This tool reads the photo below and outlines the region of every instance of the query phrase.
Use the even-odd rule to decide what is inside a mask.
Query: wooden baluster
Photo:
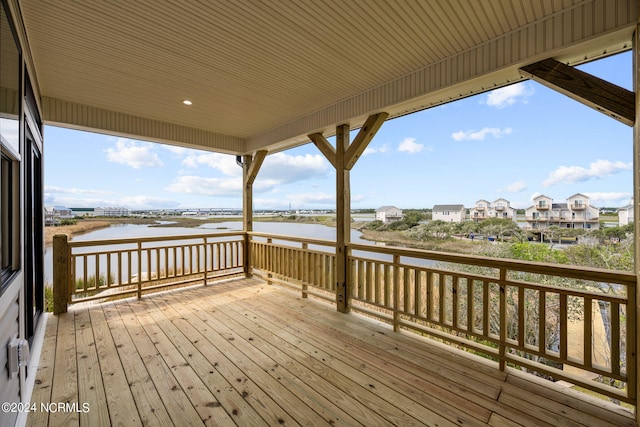
[[[137,250],[137,271],[138,275],[137,288],[137,298],[141,300],[142,292],[142,243],[138,241]]]
[[[204,280],[204,286],[208,286],[209,256],[210,248],[206,237],[203,238],[204,254],[204,277],[203,282]]]
[[[613,375],[619,376],[621,371],[620,344],[620,304],[616,302],[610,303],[611,317],[611,368]]]
[[[506,289],[506,270],[501,267],[500,272],[499,290],[500,288],[499,305],[499,335],[500,339],[499,350],[499,367],[500,371],[504,371],[506,367],[506,350],[507,328],[507,312]]]
[[[386,269],[385,276],[389,273],[389,270],[391,270],[393,287],[393,328],[395,332],[399,332],[400,322],[400,256],[394,254],[393,259],[393,264],[390,269]],[[388,288],[385,288],[385,300],[387,300],[387,296]],[[391,282],[387,278],[386,283]],[[389,267],[388,265],[385,267]]]
[[[520,347],[524,347],[525,343],[525,338],[526,334],[525,327],[525,287],[519,287],[518,290],[518,343]]]
[[[591,368],[593,364],[592,348],[593,348],[593,301],[591,297],[586,297],[583,299],[584,309],[583,340],[583,345],[584,349],[583,356],[583,362],[586,367]]]
[[[546,291],[539,291],[538,326],[538,337],[539,351],[547,353],[546,332]]]
[[[468,332],[472,333],[476,331],[475,324],[475,320],[474,316],[475,312],[475,281],[471,278],[467,278],[467,323],[466,328]]]
[[[560,326],[559,324],[560,332],[560,357],[562,361],[567,360],[568,344],[568,303],[566,294],[559,294],[560,310]]]
[[[451,309],[452,313],[452,325],[454,329],[457,329],[459,326],[459,276],[452,276],[452,286],[451,290],[452,294],[452,305]]]

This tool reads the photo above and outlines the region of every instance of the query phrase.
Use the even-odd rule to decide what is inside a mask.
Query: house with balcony
[[[565,203],[554,203],[550,197],[543,195],[534,198],[534,204],[526,209],[525,218],[525,228],[533,230],[542,229],[552,226],[556,226],[563,228],[599,229],[599,209],[591,205],[589,198],[582,194],[578,193],[568,198]]]
[[[469,209],[470,220],[477,222],[481,221],[490,217],[489,212],[491,208],[491,204],[488,200],[480,199],[475,203],[474,207]]]
[[[382,206],[376,210],[376,215],[375,219],[381,221],[386,224],[393,222],[402,220],[403,216],[403,211],[395,206]]]
[[[97,425],[367,425],[477,425],[638,426],[638,277],[633,272],[509,260],[350,242],[350,174],[385,121],[531,78],[628,126],[638,126],[635,93],[580,70],[575,66],[629,49],[638,57],[638,0],[427,2],[298,1],[294,2],[47,2],[32,0],[0,1],[0,326],[0,425],[92,426]],[[44,311],[44,212],[45,124],[236,156],[242,171],[242,230],[194,236],[132,237],[105,242],[72,240],[62,233],[53,239],[53,314]],[[312,142],[335,171],[336,238],[324,240],[259,233],[253,230],[253,189],[266,156]],[[578,195],[567,202],[566,212],[588,212],[589,201]],[[463,221],[464,206],[450,205],[449,216]],[[585,395],[567,384],[594,392],[605,399]],[[640,74],[637,61],[629,71],[638,82]],[[618,294],[599,291],[599,287],[625,290]],[[637,129],[628,147],[640,145]]]
[[[490,218],[497,218],[514,220],[515,222],[517,210],[510,206],[510,201],[503,198],[500,198],[491,203],[483,199],[477,201],[474,207],[469,210],[470,220],[477,222]]]
[[[434,205],[432,209],[432,220],[439,220],[447,222],[456,222],[458,223],[466,221],[466,208],[461,204],[451,204],[449,205]]]

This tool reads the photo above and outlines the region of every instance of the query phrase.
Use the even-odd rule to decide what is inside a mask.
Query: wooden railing
[[[392,324],[394,328],[414,331],[496,361],[501,371],[509,366],[527,370],[554,380],[564,380],[614,399],[635,404],[636,384],[635,275],[628,272],[527,262],[349,243],[347,280],[351,284],[350,309]],[[267,280],[296,288],[305,298],[308,294],[335,301],[335,242],[251,233],[252,270]]]
[[[359,244],[347,244],[347,276],[350,309],[392,324],[395,330],[410,330],[496,361],[499,370],[516,367],[556,380],[561,379],[620,401],[636,404],[636,276],[628,272],[566,266]],[[303,297],[314,296],[336,303],[336,242],[249,232],[237,232],[206,235],[82,242],[68,242],[59,235],[54,240],[54,306],[66,308],[66,304],[111,296],[133,294],[179,284],[205,283],[214,278],[248,271],[265,279],[298,290]],[[242,257],[245,243],[249,247],[250,266],[245,266]]]
[[[252,269],[253,273],[262,277],[268,281],[295,288],[300,290],[305,298],[310,294],[314,296],[335,302],[336,281],[335,276],[335,242],[285,236],[279,236],[252,232],[250,243],[252,255]]]
[[[365,245],[351,244],[349,250],[360,255],[350,255],[348,277],[352,284],[352,309],[364,312],[393,324],[395,329],[410,329],[463,348],[497,361],[501,370],[508,366],[523,368],[556,380],[561,379],[612,398],[635,404],[636,388],[635,274],[626,272],[517,261]],[[387,260],[372,260],[372,254],[389,256]],[[602,382],[592,381],[594,376],[599,376]]]
[[[66,235],[54,235],[54,313],[65,312],[68,304],[135,294],[140,297],[142,293],[157,289],[199,282],[206,284],[212,279],[243,272],[243,233],[216,233],[204,235],[85,241],[69,242]]]

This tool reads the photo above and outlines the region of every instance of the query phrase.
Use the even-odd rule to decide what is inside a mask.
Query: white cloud
[[[177,155],[183,155],[187,153],[194,150],[184,147],[163,144],[162,147],[168,151]]]
[[[292,156],[285,153],[277,153],[267,156],[258,173],[254,189],[265,187],[265,183],[271,183],[266,186],[296,182],[307,179],[324,176],[328,170],[328,163],[321,154],[314,155],[308,154],[304,155]],[[185,167],[196,168],[200,165],[204,165],[216,170],[229,177],[242,177],[242,168],[236,162],[235,156],[214,153],[188,155],[182,162]]]
[[[303,193],[301,194],[291,194],[286,198],[296,201],[300,203],[310,203],[314,204],[323,203],[327,203],[336,204],[336,198],[335,194],[321,193]]]
[[[293,156],[281,152],[267,156],[259,172],[256,180],[256,184],[260,181],[267,180],[271,180],[278,184],[285,184],[302,181],[308,179],[325,177],[329,169],[329,164],[322,155],[318,154],[313,155],[309,154]]]
[[[236,162],[235,156],[218,153],[207,153],[203,154],[189,154],[182,162],[183,165],[190,168],[196,168],[200,165],[203,165],[219,171],[228,176],[242,176],[242,169]]]
[[[180,176],[164,189],[171,192],[215,196],[240,196],[242,192],[242,168],[237,165],[233,156],[213,153],[189,156],[182,161],[185,166],[194,167],[205,165],[221,172],[228,177],[206,177],[191,175]],[[267,156],[258,174],[252,189],[257,193],[273,191],[280,186],[304,180],[326,176],[328,168],[328,162],[320,155],[291,156],[284,153],[278,153]]]
[[[498,190],[498,192],[515,193],[521,192],[527,189],[527,185],[526,182],[522,181],[517,181],[507,185],[505,188]]]
[[[84,198],[63,195],[54,195],[45,193],[44,198],[44,202],[46,206],[54,206],[77,207],[113,206],[119,205],[115,199],[91,198],[92,197]]]
[[[194,176],[179,176],[175,181],[165,188],[166,191],[178,193],[195,194],[213,196],[240,196],[242,193],[242,178],[210,178]]]
[[[154,197],[141,195],[137,196],[129,196],[120,198],[117,204],[119,206],[124,206],[130,209],[152,209],[171,208],[175,208],[179,206],[179,203],[176,201]]]
[[[585,181],[592,178],[597,178],[614,174],[623,170],[630,170],[632,167],[632,163],[625,163],[621,161],[614,162],[600,159],[591,163],[588,168],[577,166],[561,166],[557,169],[549,174],[548,178],[543,182],[543,186],[547,187],[561,183],[572,183]]]
[[[106,149],[107,157],[108,161],[127,165],[136,169],[143,167],[162,167],[163,163],[153,151],[153,145],[150,143],[137,142],[126,138],[118,138],[114,147]]]
[[[620,192],[594,192],[590,193],[582,193],[587,196],[594,205],[598,206],[615,205],[619,205],[619,206],[628,204],[629,201],[632,196],[632,193]]]
[[[257,209],[287,209],[290,207],[293,209],[305,209],[310,208],[335,207],[336,202],[335,195],[322,192],[311,192],[307,193],[290,194],[283,198],[254,198],[254,202]]]
[[[512,128],[506,128],[502,129],[498,128],[490,128],[486,127],[479,131],[470,130],[468,131],[459,131],[452,134],[452,138],[457,141],[470,140],[483,140],[489,135],[495,138],[500,138],[505,135],[512,134]]]
[[[385,144],[379,147],[368,147],[364,150],[363,155],[364,156],[371,154],[382,153],[386,153],[390,150],[387,144]]]
[[[403,152],[412,153],[410,154],[421,152],[425,148],[424,145],[416,143],[416,138],[411,137],[407,137],[400,143],[398,147],[398,151]]]
[[[542,195],[542,193],[538,192],[534,192],[530,197],[529,201],[533,202],[534,199]]]
[[[58,187],[54,186],[45,186],[44,191],[45,193],[66,194],[104,195],[113,194],[112,191],[99,190],[89,189],[67,188]]]
[[[493,90],[487,94],[486,103],[487,105],[498,108],[504,108],[512,105],[519,101],[525,103],[527,102],[527,98],[534,94],[534,87],[524,82],[520,82],[512,85]]]
[[[111,206],[122,206],[131,209],[175,208],[179,206],[179,202],[169,199],[162,199],[143,195],[135,196],[125,196],[119,197],[112,192],[108,191],[82,190],[74,190],[63,192],[56,191],[56,187],[53,187],[53,191],[44,194],[45,205],[49,206],[84,207]]]

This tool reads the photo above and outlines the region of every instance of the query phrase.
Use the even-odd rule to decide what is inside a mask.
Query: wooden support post
[[[53,314],[67,313],[67,306],[70,299],[69,289],[70,285],[69,280],[70,267],[68,240],[67,234],[56,234],[53,239]]]
[[[640,329],[640,212],[640,23],[637,23],[633,39],[633,63],[632,67],[633,85],[635,96],[635,122],[633,132],[633,168],[634,174],[633,185],[634,189],[633,193],[634,225],[635,229],[634,238],[636,284],[635,289],[628,291],[629,302],[627,309],[628,322],[627,359],[627,374],[630,380],[627,386],[629,395],[636,397],[636,407],[635,411],[636,425],[640,425],[640,416],[639,412],[640,400],[638,393],[640,386],[638,375],[640,371],[640,359],[637,352],[640,347],[638,333]]]
[[[336,138],[336,223],[337,227],[336,234],[336,301],[338,311],[345,313],[350,312],[349,301],[350,292],[348,288],[347,275],[347,259],[346,246],[350,241],[350,172],[346,167],[345,163],[346,151],[349,145],[349,125],[341,125],[337,127]]]
[[[245,276],[249,278],[252,274],[251,267],[251,249],[250,245],[251,241],[249,233],[253,230],[253,193],[252,188],[258,172],[267,154],[266,150],[257,151],[255,156],[249,155],[244,155],[242,164],[243,168],[243,228],[244,232],[243,255],[243,268]]]
[[[348,274],[348,262],[349,250],[347,246],[350,242],[350,227],[351,223],[350,210],[350,171],[384,122],[389,114],[382,111],[369,117],[358,133],[351,146],[349,142],[350,126],[345,124],[336,127],[336,148],[332,146],[323,135],[319,133],[308,135],[310,139],[333,166],[336,170],[336,260],[335,264],[336,302],[338,311],[346,313],[350,311],[350,300],[352,284]]]

